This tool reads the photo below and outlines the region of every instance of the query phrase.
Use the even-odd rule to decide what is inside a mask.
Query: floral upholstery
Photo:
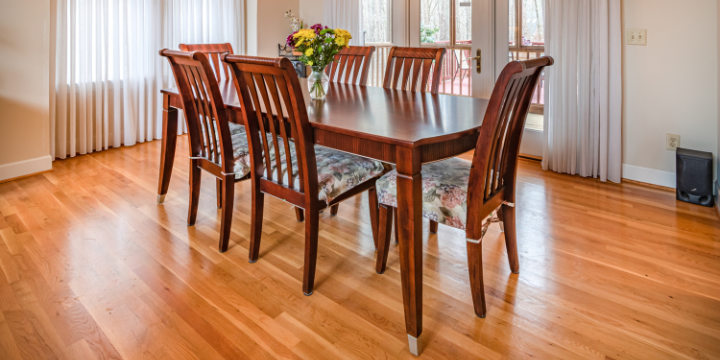
[[[229,127],[231,135],[235,135],[241,133],[245,134],[245,128],[243,125],[232,122],[228,122]]]
[[[467,217],[467,201],[468,185],[471,167],[471,162],[455,158],[439,162],[422,165],[423,217],[446,225],[465,230]],[[397,171],[393,170],[377,180],[376,187],[379,203],[397,208],[397,189],[396,185]]]
[[[319,186],[319,199],[328,202],[350,189],[383,173],[384,169],[382,162],[316,145],[315,149]],[[243,128],[243,132],[232,136],[233,154],[235,161],[234,170],[238,179],[247,175],[252,169],[247,138]],[[294,142],[290,140],[290,147],[295,188],[299,189],[300,183]],[[271,168],[273,175],[273,180],[277,181],[277,163],[275,159],[275,150],[272,141],[272,134],[267,134],[270,151]],[[288,184],[287,169],[284,144],[280,144],[281,167],[282,183]]]

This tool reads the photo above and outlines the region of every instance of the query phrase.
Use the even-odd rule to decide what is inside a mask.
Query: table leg
[[[177,141],[178,113],[177,109],[169,106],[169,98],[167,94],[163,94],[163,100],[162,139],[160,165],[157,204],[163,203],[168,190],[173,167]]]
[[[397,151],[397,194],[398,208],[397,206],[400,244],[400,266],[406,329],[408,335],[409,347],[411,353],[418,356],[421,348],[419,338],[422,331],[422,253],[423,249],[422,236],[422,202],[421,161],[419,149],[405,148],[398,146]]]

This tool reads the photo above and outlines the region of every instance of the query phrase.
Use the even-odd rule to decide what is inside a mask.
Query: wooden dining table
[[[316,144],[397,165],[398,234],[402,291],[406,327],[410,352],[419,356],[421,345],[419,340],[422,330],[423,251],[422,234],[422,197],[421,168],[422,164],[443,160],[466,152],[475,148],[481,126],[488,104],[488,100],[465,97],[414,92],[336,83],[331,83],[325,100],[310,100],[305,80],[300,79],[310,123],[314,131],[314,140]],[[178,129],[178,110],[183,108],[177,88],[161,90],[163,97],[163,131],[158,199],[161,204],[168,190],[176,148]],[[219,84],[226,109],[240,112],[239,100],[233,82],[222,80]],[[236,120],[241,123],[242,115],[237,112]]]

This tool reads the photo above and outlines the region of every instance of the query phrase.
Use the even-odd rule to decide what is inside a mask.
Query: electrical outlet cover
[[[646,37],[647,37],[647,29],[629,28],[627,31],[627,41],[626,39],[628,45],[638,45],[645,46],[647,43]]]
[[[670,150],[675,151],[680,145],[680,135],[668,133],[666,135],[666,146],[667,150]]]

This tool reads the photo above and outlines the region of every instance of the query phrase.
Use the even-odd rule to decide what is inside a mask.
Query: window
[[[365,39],[365,43],[376,44],[388,44],[392,43],[392,13],[391,8],[392,0],[362,0],[363,22],[363,28]]]
[[[509,0],[509,60],[525,60],[539,57],[544,55],[545,40],[544,35],[545,29],[544,16],[545,0]],[[544,110],[545,87],[544,86],[544,74],[539,81],[531,102],[530,111],[531,115],[527,118],[526,128],[531,128],[542,131],[542,117],[536,114],[543,114]]]
[[[471,33],[472,29],[471,14],[472,10],[471,5],[471,0],[421,0],[421,20],[420,39],[422,44],[436,44],[440,46],[448,46],[453,47],[457,45],[467,45],[471,44]]]
[[[510,48],[517,50],[544,50],[544,29],[544,0],[509,0]]]

